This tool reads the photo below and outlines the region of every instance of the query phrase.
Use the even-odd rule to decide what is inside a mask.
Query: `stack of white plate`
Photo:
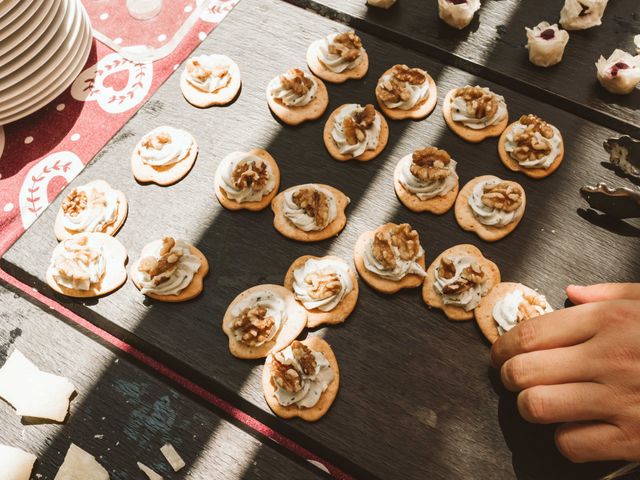
[[[82,70],[91,49],[92,39],[90,20],[80,0],[0,0],[0,125],[6,124],[26,116],[48,104],[67,88]]]

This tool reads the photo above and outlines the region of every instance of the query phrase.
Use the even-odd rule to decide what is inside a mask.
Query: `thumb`
[[[586,303],[610,300],[640,300],[640,283],[603,283],[589,286],[585,286],[569,285],[566,289],[567,296],[571,302],[577,305]]]

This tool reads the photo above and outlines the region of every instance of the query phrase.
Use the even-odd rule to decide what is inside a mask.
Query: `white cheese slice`
[[[175,449],[171,444],[167,443],[160,449],[162,453],[175,472],[179,471],[181,469],[185,466],[185,463]]]
[[[69,398],[76,389],[73,384],[63,377],[41,371],[18,350],[14,350],[0,370],[0,396],[14,407],[17,415],[51,420],[62,422],[66,417],[69,407]]]
[[[0,444],[0,478],[3,480],[29,480],[33,466],[36,460],[36,456],[32,454],[16,448]]]
[[[72,443],[68,450],[63,463],[53,480],[109,480],[109,476],[107,470],[98,463],[93,456]]]
[[[158,474],[150,468],[140,462],[137,462],[137,465],[140,470],[146,474],[149,480],[163,480],[162,476]]]

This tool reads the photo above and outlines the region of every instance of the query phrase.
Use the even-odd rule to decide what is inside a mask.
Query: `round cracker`
[[[310,408],[302,408],[295,405],[285,406],[280,405],[275,395],[275,390],[270,380],[270,367],[272,360],[271,354],[267,359],[263,367],[262,380],[263,392],[267,403],[274,413],[280,417],[286,419],[297,417],[310,422],[316,421],[325,415],[333,403],[338,393],[340,382],[340,372],[336,357],[328,343],[318,336],[308,337],[301,342],[312,350],[322,352],[329,363],[334,373],[334,377],[320,397],[317,404]]]
[[[443,256],[472,256],[477,258],[482,267],[484,272],[488,275],[487,282],[490,282],[487,294],[491,292],[500,281],[501,277],[500,271],[495,263],[485,258],[480,250],[476,247],[470,244],[461,244],[449,248],[441,253],[431,264],[427,270],[427,275],[423,284],[422,295],[423,300],[429,308],[436,308],[441,309],[450,320],[459,321],[470,320],[474,318],[474,310],[468,311],[461,307],[450,305],[445,305],[440,294],[434,289],[435,281],[435,271]]]
[[[549,167],[545,168],[529,168],[523,167],[507,152],[505,147],[506,143],[506,137],[511,130],[520,122],[516,121],[509,125],[503,132],[500,137],[498,145],[498,150],[501,161],[509,170],[516,172],[521,172],[530,177],[536,179],[541,179],[547,177],[557,170],[561,163],[564,157],[564,143],[561,136],[560,150],[557,156]],[[559,129],[557,134],[561,135]]]
[[[328,118],[323,131],[323,137],[325,146],[329,153],[335,160],[342,161],[354,160],[363,161],[369,161],[377,157],[383,151],[387,144],[389,136],[389,129],[386,120],[382,114],[376,110],[376,115],[378,115],[381,121],[378,143],[377,147],[373,150],[367,150],[359,156],[346,155],[341,153],[335,143],[331,134],[333,127],[335,118],[338,113],[345,105],[342,105],[334,110]]]
[[[401,120],[405,119],[420,120],[424,119],[432,113],[437,103],[437,87],[433,78],[425,70],[418,69],[424,74],[429,85],[429,89],[427,98],[423,100],[409,110],[404,110],[396,108],[392,109],[388,108],[378,96],[378,90],[376,85],[375,93],[378,104],[385,116],[393,120]],[[381,78],[392,72],[394,66],[384,72],[378,81],[378,85]]]
[[[214,183],[215,195],[222,206],[229,210],[235,211],[245,209],[251,211],[260,211],[267,207],[276,195],[278,191],[280,183],[280,170],[274,158],[265,150],[256,148],[249,151],[248,154],[258,156],[270,165],[275,181],[274,188],[259,201],[247,202],[240,203],[228,197],[225,191],[221,186],[222,182],[219,170],[224,163],[226,158],[219,164],[214,177]]]
[[[51,265],[48,268],[46,274],[46,280],[49,286],[55,291],[66,296],[78,298],[92,298],[102,296],[110,293],[118,289],[124,284],[127,278],[127,274],[125,266],[127,259],[127,253],[125,248],[118,240],[111,236],[104,233],[92,232],[94,233],[81,233],[76,235],[84,235],[94,239],[99,239],[103,247],[103,253],[105,257],[105,271],[100,281],[92,286],[89,290],[85,291],[68,288],[58,284],[54,278]],[[63,243],[59,243],[55,248],[51,258],[64,249]]]
[[[337,73],[330,70],[319,60],[317,50],[323,39],[319,39],[312,43],[307,50],[306,58],[308,66],[312,73],[323,80],[331,83],[340,84],[345,82],[351,79],[355,80],[363,78],[368,71],[369,63],[367,52],[363,49],[361,62],[353,68],[340,73]]]
[[[123,226],[128,214],[128,203],[126,197],[122,191],[114,190],[117,196],[117,200],[118,204],[117,209],[117,216],[114,222],[106,226],[104,233],[111,236],[115,236],[122,226]],[[67,239],[77,233],[84,233],[68,230],[64,225],[64,213],[61,205],[56,216],[54,227],[54,233],[58,241],[62,241]],[[102,180],[96,180],[89,183],[101,182],[111,188],[108,183]]]
[[[287,125],[294,126],[298,125],[306,121],[312,121],[321,117],[327,109],[329,102],[329,98],[327,89],[324,83],[319,78],[314,76],[313,78],[316,82],[317,86],[317,91],[315,97],[307,105],[298,107],[296,106],[291,107],[285,105],[271,94],[268,85],[266,92],[267,100],[269,107],[275,116]]]
[[[187,301],[196,297],[202,293],[204,277],[209,273],[209,265],[208,261],[202,252],[192,245],[188,245],[191,253],[199,259],[201,264],[198,270],[194,275],[190,284],[177,295],[161,295],[149,292],[144,295],[155,300],[172,303],[177,303]],[[140,258],[131,266],[131,271],[134,272],[138,269]],[[141,287],[132,273],[131,277],[134,284],[141,291]]]
[[[180,79],[180,88],[185,99],[191,104],[200,108],[206,108],[212,106],[221,106],[229,104],[237,98],[241,88],[241,76],[239,67],[234,61],[227,57],[230,63],[230,71],[231,79],[230,84],[216,92],[211,93],[200,90],[188,82],[187,77],[187,73],[186,66],[183,70]]]
[[[235,357],[243,359],[251,359],[264,358],[270,353],[276,352],[285,348],[303,332],[307,322],[307,312],[295,299],[293,293],[281,285],[269,284],[263,284],[248,289],[238,295],[229,305],[223,318],[222,327],[229,340],[229,350]],[[235,340],[232,327],[235,307],[243,302],[248,297],[257,291],[270,291],[282,297],[285,301],[287,314],[287,318],[281,325],[275,338],[258,347],[249,347]]]
[[[478,130],[467,127],[461,123],[457,122],[452,119],[452,103],[453,95],[457,88],[448,92],[444,100],[442,110],[445,121],[451,130],[463,139],[472,143],[478,143],[490,137],[497,137],[504,131],[508,124],[508,109],[504,118],[500,123]]]
[[[359,292],[359,287],[357,277],[353,269],[349,265],[349,274],[353,288],[341,301],[334,309],[326,312],[316,308],[307,311],[307,328],[315,328],[321,325],[333,325],[343,323],[355,309],[357,303]],[[295,260],[289,268],[285,276],[284,283],[284,287],[294,292],[293,286],[294,280],[294,271],[303,266],[309,260],[317,260],[328,259],[338,261],[345,263],[341,258],[334,256],[330,256],[318,257],[310,255],[304,255]],[[301,302],[297,302],[304,307]]]
[[[395,281],[384,278],[368,270],[365,265],[364,260],[364,254],[368,241],[373,238],[375,231],[367,231],[360,235],[356,243],[354,250],[354,262],[359,275],[369,286],[382,293],[389,294],[395,293],[402,289],[409,288],[416,288],[423,284],[423,277],[416,274],[408,274],[399,281]],[[425,253],[415,261],[424,269],[426,268]],[[394,225],[389,223],[383,226]]]
[[[522,203],[519,209],[520,213],[520,217],[516,220],[502,227],[488,226],[481,223],[477,220],[468,204],[468,200],[472,193],[475,186],[479,183],[486,180],[499,180],[504,181],[498,177],[491,175],[483,175],[470,180],[460,191],[455,203],[455,217],[460,227],[464,230],[474,232],[483,240],[490,242],[497,241],[505,237],[515,230],[523,218],[526,207],[526,194],[523,187],[516,182],[510,181],[506,181],[511,184],[519,186],[522,191]]]
[[[443,196],[437,196],[430,199],[424,200],[419,199],[416,195],[408,191],[402,184],[399,179],[401,169],[401,165],[404,159],[401,159],[397,164],[394,171],[394,186],[396,194],[401,202],[410,210],[417,213],[427,212],[438,215],[442,215],[452,208],[456,200],[459,190],[459,185],[457,180],[453,189]]]
[[[288,191],[296,190],[305,185],[300,185],[292,187],[281,192],[273,199],[271,205],[274,215],[274,219],[273,224],[275,229],[284,236],[297,241],[306,242],[314,242],[324,240],[338,235],[345,227],[347,221],[345,210],[350,201],[349,197],[337,189],[328,185],[320,184],[309,184],[331,191],[336,201],[337,213],[336,218],[323,229],[318,231],[312,231],[306,232],[298,228],[285,216],[283,207],[285,195]]]
[[[137,144],[132,154],[131,161],[131,166],[132,172],[136,180],[141,183],[155,183],[161,186],[167,186],[172,185],[183,179],[190,171],[195,163],[196,158],[198,154],[198,146],[194,138],[189,134],[191,136],[192,144],[186,157],[175,163],[167,166],[155,167],[144,163],[139,154],[143,138]]]

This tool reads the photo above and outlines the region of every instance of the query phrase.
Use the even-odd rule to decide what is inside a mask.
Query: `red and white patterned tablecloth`
[[[49,204],[131,117],[190,53],[217,25],[239,0],[211,0],[210,5],[201,14],[199,19],[177,48],[168,56],[153,63],[132,63],[94,39],[91,53],[85,67],[72,86],[42,110],[23,119],[0,128],[0,255],[5,252],[44,210]],[[185,2],[185,8],[195,8],[195,0]]]

